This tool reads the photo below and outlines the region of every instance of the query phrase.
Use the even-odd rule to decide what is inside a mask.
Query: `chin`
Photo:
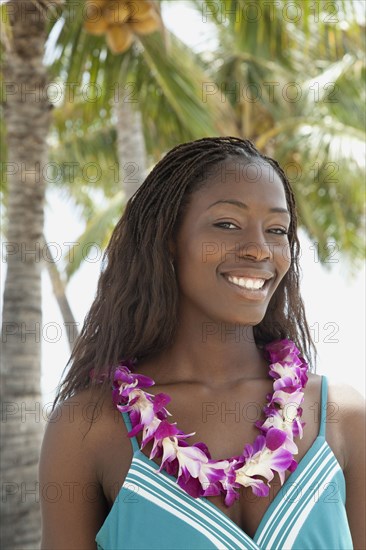
[[[267,310],[267,304],[265,308],[252,307],[252,308],[248,307],[247,311],[239,313],[237,322],[243,325],[252,326],[257,325],[262,322],[266,314]]]
[[[253,327],[259,324],[263,321],[266,312],[255,315],[250,315],[245,316],[241,315],[228,317],[222,317],[221,323],[229,325],[233,325],[248,326]]]

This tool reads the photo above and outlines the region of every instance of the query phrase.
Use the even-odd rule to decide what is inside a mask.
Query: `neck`
[[[234,384],[240,380],[268,377],[267,361],[263,358],[263,353],[255,344],[253,333],[253,327],[201,319],[185,319],[180,318],[179,328],[170,347],[148,359],[141,361],[137,367],[138,372],[150,373],[158,384],[167,384],[187,381],[200,383],[212,388],[218,388]],[[154,370],[145,371],[145,367],[152,367]]]

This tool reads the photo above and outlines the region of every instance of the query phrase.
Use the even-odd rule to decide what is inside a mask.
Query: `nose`
[[[247,243],[240,252],[240,254],[243,258],[247,258],[256,261],[270,260],[274,257],[271,249],[271,245],[260,245],[257,243],[251,242],[253,243]]]
[[[245,242],[240,243],[239,253],[241,257],[250,259],[256,261],[273,260],[274,245],[267,241],[264,234],[258,231],[254,236],[253,232],[249,239],[245,239]]]

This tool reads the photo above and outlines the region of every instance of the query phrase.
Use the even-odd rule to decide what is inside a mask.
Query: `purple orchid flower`
[[[265,437],[261,435],[257,437],[253,445],[246,445],[243,454],[246,463],[240,469],[236,471],[236,481],[244,486],[251,486],[254,493],[258,496],[263,496],[268,495],[269,489],[269,485],[256,476],[264,477],[267,481],[271,481],[274,476],[273,471],[277,471],[283,484],[285,470],[289,467],[293,460],[292,453],[281,447],[287,435],[273,427]]]
[[[284,340],[275,341],[265,346],[265,349],[272,363],[280,362],[284,364],[293,365],[297,365],[301,363],[298,359],[300,352],[296,346],[293,342],[287,339],[282,339]]]

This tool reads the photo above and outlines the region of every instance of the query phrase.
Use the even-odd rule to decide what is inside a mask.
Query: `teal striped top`
[[[243,549],[250,550],[353,550],[353,545],[345,508],[345,479],[341,468],[325,437],[327,394],[327,378],[322,376],[322,399],[320,429],[316,440],[299,463],[297,468],[287,479],[265,513],[253,538],[249,536],[231,520],[215,505],[204,497],[196,499],[191,497],[176,484],[176,479],[164,471],[157,475],[158,465],[149,459],[140,451],[136,438],[132,438],[133,458],[127,476],[111,509],[96,537],[98,550],[130,550],[134,549],[179,550]],[[128,413],[122,413],[128,431],[131,427]]]

